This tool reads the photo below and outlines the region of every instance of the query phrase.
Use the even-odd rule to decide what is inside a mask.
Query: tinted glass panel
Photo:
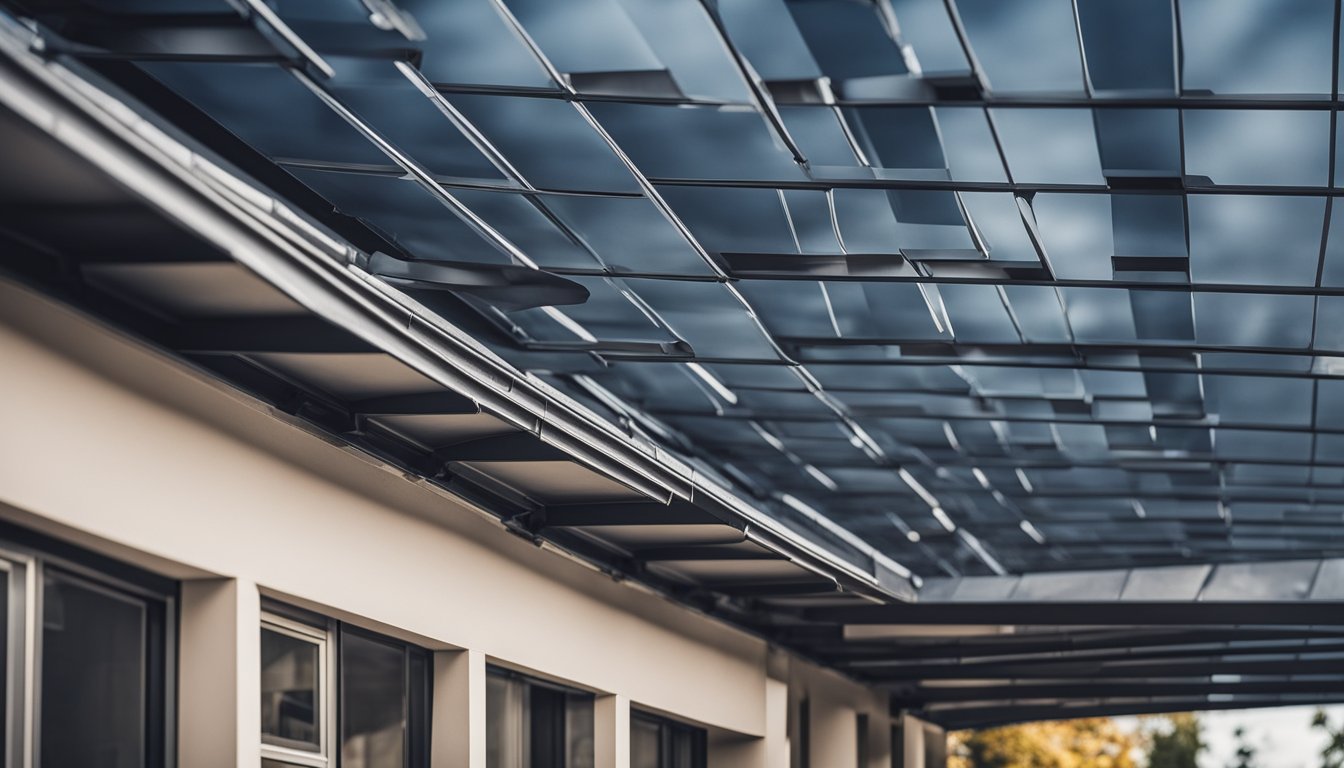
[[[660,729],[657,723],[641,719],[631,719],[631,768],[661,768],[660,737]]]
[[[593,696],[535,682],[503,672],[492,672],[487,678],[487,765],[492,768],[592,768],[594,761],[593,734]]]
[[[706,739],[704,730],[643,713],[631,713],[631,768],[703,768],[706,763]]]
[[[261,632],[261,668],[262,726],[263,742],[316,751],[320,746],[320,715],[318,703],[319,646],[314,642],[265,628]]]
[[[405,649],[350,633],[343,633],[341,640],[341,679],[342,765],[346,768],[403,768],[406,759],[407,737],[407,677]]]
[[[50,571],[45,578],[43,601],[42,655],[41,764],[45,768],[84,768],[91,765],[112,768],[139,768],[147,765],[146,733],[147,607],[142,601]]]

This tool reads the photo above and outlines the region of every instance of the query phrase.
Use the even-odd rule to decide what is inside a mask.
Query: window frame
[[[516,670],[509,667],[491,663],[486,665],[487,687],[488,692],[488,678],[492,676],[507,680],[521,682],[533,689],[541,689],[561,696],[563,703],[560,710],[561,721],[560,738],[557,744],[561,766],[568,766],[568,757],[563,752],[568,734],[569,716],[567,697],[576,696],[585,698],[594,709],[595,713],[597,694],[591,691]],[[524,724],[530,743],[535,737],[532,728],[536,712],[529,712]],[[531,765],[550,765],[541,757],[532,753],[531,758]],[[595,738],[596,734],[594,729],[594,750],[596,750]],[[486,714],[488,718],[489,712],[488,705]]]
[[[149,768],[176,768],[178,582],[135,566],[11,524],[0,522],[0,570],[7,582],[6,629],[0,636],[0,653],[6,676],[0,703],[0,718],[3,722],[5,748],[0,753],[0,768],[41,765],[43,661],[45,608],[44,593],[48,571],[78,586],[144,606],[144,727],[143,738],[145,765]]]
[[[433,656],[430,650],[395,637],[268,598],[263,597],[259,628],[276,632],[315,644],[319,650],[316,705],[318,712],[320,750],[315,752],[266,742],[258,723],[261,758],[286,766],[305,768],[338,768],[342,763],[344,716],[342,700],[342,639],[348,634],[399,648],[405,656],[406,722],[404,768],[429,768],[433,689]]]
[[[334,727],[338,725],[335,712],[336,694],[333,678],[336,673],[332,656],[336,641],[336,629],[334,620],[324,619],[321,626],[295,619],[275,610],[263,609],[258,634],[260,644],[260,631],[269,631],[311,643],[318,648],[315,706],[317,710],[318,748],[317,752],[266,742],[267,734],[258,732],[262,760],[270,760],[286,765],[305,766],[309,768],[325,768],[333,764]]]
[[[354,624],[336,621],[334,631],[335,646],[332,655],[333,695],[336,705],[333,717],[335,724],[332,747],[337,766],[343,762],[345,720],[344,691],[344,669],[343,665],[345,638],[351,635],[395,648],[402,653],[405,664],[403,682],[405,689],[404,715],[406,722],[404,768],[429,768],[432,721],[433,679],[433,654],[427,649]]]
[[[631,707],[630,718],[632,725],[636,720],[657,726],[659,730],[659,758],[660,768],[675,768],[674,737],[679,734],[690,734],[693,753],[691,757],[692,768],[708,768],[708,732],[705,728],[657,714]]]

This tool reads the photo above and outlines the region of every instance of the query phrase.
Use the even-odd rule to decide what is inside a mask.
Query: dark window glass
[[[417,648],[343,628],[340,641],[341,716],[341,768],[417,768],[427,764],[429,724],[429,655]]]
[[[894,723],[891,727],[891,743],[890,758],[891,768],[904,768],[904,733],[902,725]]]
[[[805,698],[799,702],[798,719],[798,768],[810,768],[810,701]]]
[[[704,768],[707,760],[706,730],[643,713],[631,713],[631,768]]]
[[[857,764],[858,768],[867,768],[869,763],[869,737],[868,733],[869,721],[868,715],[860,712],[856,717],[856,748]]]
[[[11,584],[9,572],[0,571],[0,650],[5,651],[0,653],[0,696],[4,696],[8,690],[8,665],[5,660],[8,659],[9,615],[9,591]],[[5,728],[0,727],[0,764],[4,761],[3,756],[7,754],[9,744]],[[0,708],[0,719],[7,713],[8,700]]]
[[[340,667],[341,680],[342,766],[346,768],[405,768],[408,750],[409,680],[406,648],[345,631],[341,638]]]
[[[320,751],[319,672],[320,662],[319,645],[315,642],[263,626],[261,630],[261,669],[262,741],[269,744],[313,751]]]
[[[44,580],[43,600],[40,764],[45,768],[140,768],[153,764],[156,748],[147,743],[147,725],[151,709],[148,659],[151,629],[161,627],[161,616],[146,601],[50,570]]]
[[[661,752],[660,746],[661,729],[657,722],[641,718],[631,718],[631,768],[660,768]]]
[[[537,681],[500,670],[491,670],[487,683],[487,765],[491,768],[592,768],[594,761],[593,734],[593,696]]]

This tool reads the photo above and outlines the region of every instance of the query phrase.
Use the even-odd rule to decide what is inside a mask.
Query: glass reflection
[[[1073,8],[1070,0],[1023,0],[1007,3],[996,0],[959,0],[957,5],[972,48],[988,76],[991,88],[998,92],[1082,92],[1084,88],[1082,63],[1079,53]]]
[[[44,581],[42,638],[41,765],[45,768],[80,768],[97,765],[112,768],[144,768],[146,757],[147,605],[136,599],[49,570]]]
[[[487,677],[487,710],[486,763],[489,768],[594,768],[593,699],[592,695],[560,689],[509,673],[491,669]]]
[[[342,767],[347,768],[405,768],[408,703],[406,656],[404,649],[348,632],[343,632],[341,638],[341,695]]]
[[[316,751],[321,749],[321,714],[319,704],[319,682],[320,652],[318,643],[263,626],[261,630],[261,701],[263,742],[293,748]]]
[[[1187,93],[1236,94],[1327,94],[1331,93],[1334,18],[1332,4],[1315,0],[1210,0],[1181,0],[1179,6],[1183,49],[1183,87]]]

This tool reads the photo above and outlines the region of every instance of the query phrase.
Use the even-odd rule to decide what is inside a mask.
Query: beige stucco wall
[[[830,766],[855,766],[857,762],[858,739],[857,718],[860,713],[868,716],[868,768],[885,768],[890,765],[891,734],[889,709],[886,697],[835,672],[793,657],[790,661],[788,696],[795,721],[801,701],[806,698],[809,703],[811,731],[809,763],[812,768],[826,768]],[[792,744],[795,765],[799,764],[800,743],[796,738]]]
[[[496,523],[355,455],[287,425],[143,350],[94,333],[90,327],[8,291],[0,299],[11,319],[49,338],[40,341],[0,325],[0,416],[0,500],[18,521],[122,546],[113,551],[174,575],[213,574],[242,580],[420,640],[430,646],[472,648],[501,661],[713,726],[754,737],[765,734],[765,642],[512,537]],[[108,378],[134,378],[140,392],[120,386]],[[80,362],[55,353],[49,343],[82,358]],[[300,457],[307,467],[278,459]],[[164,400],[191,412],[165,407]]]

